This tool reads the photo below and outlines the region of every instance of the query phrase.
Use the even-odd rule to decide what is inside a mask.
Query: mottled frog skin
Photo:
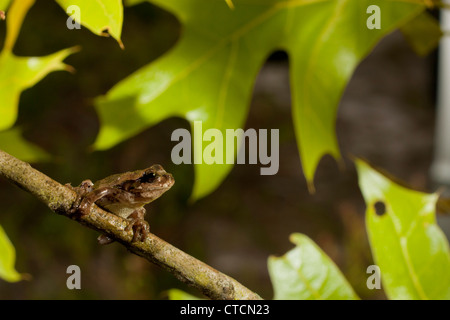
[[[144,206],[160,197],[164,193],[172,187],[175,181],[172,175],[164,170],[162,166],[158,165],[154,165],[146,169],[112,175],[94,183],[89,180],[83,181],[79,187],[73,188],[77,193],[77,199],[72,209],[72,213],[77,213],[81,216],[89,214],[94,203],[105,210],[131,221],[127,227],[126,231],[133,229],[134,233],[132,241],[144,241],[149,232],[149,225],[144,219],[146,212]],[[113,242],[113,240],[103,235],[98,239],[101,244],[107,244]]]

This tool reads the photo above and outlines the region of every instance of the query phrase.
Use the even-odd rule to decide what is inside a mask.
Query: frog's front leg
[[[145,239],[149,233],[150,229],[148,222],[144,219],[146,211],[145,208],[142,207],[137,209],[132,213],[127,218],[130,222],[126,228],[125,231],[133,230],[133,237],[132,242],[141,241],[141,242],[146,240]]]
[[[75,187],[71,186],[71,184],[66,184],[66,188],[67,187],[76,192],[77,196],[73,204],[71,209],[69,210],[69,214],[72,215],[79,212],[79,208],[83,198],[93,190],[93,185],[94,185],[91,180],[85,180],[79,185],[81,186]]]
[[[81,191],[79,194],[81,198],[81,202],[79,204],[75,209],[82,216],[88,215],[91,211],[92,207],[94,203],[101,199],[105,197],[117,198],[123,192],[120,190],[115,188],[109,187],[102,187],[104,188],[99,188],[86,193],[86,192]]]

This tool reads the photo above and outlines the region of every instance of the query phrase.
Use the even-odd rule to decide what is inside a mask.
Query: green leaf
[[[171,289],[167,291],[167,292],[169,300],[203,300],[183,291],[178,289]]]
[[[2,103],[0,107],[0,131],[7,129],[13,126],[16,120],[18,111],[19,98],[22,91],[33,86],[51,72],[59,70],[71,70],[62,61],[69,55],[76,51],[76,48],[65,49],[50,55],[42,57],[18,57],[11,53],[21,27],[24,18],[29,9],[35,2],[31,0],[22,0],[13,2],[9,11],[7,21],[7,32],[4,46],[0,56],[0,95],[2,98]]]
[[[6,11],[10,4],[11,0],[0,0],[0,10],[5,11]]]
[[[11,52],[13,48],[21,28],[24,19],[27,13],[31,7],[35,2],[35,0],[23,0],[21,1],[13,1],[8,14],[7,25],[7,31],[4,45],[3,52]]]
[[[230,8],[230,9],[234,9],[234,5],[232,0],[225,0],[227,4]]]
[[[50,155],[40,148],[24,139],[22,136],[21,130],[17,128],[13,128],[6,131],[0,132],[0,149],[5,151],[14,156],[22,160],[22,161],[31,162],[47,161],[50,159]]]
[[[402,1],[380,0],[294,0],[288,1],[266,0],[233,0],[235,10],[230,9],[223,0],[148,0],[175,14],[183,25],[183,33],[177,45],[161,58],[139,70],[119,83],[95,104],[101,120],[100,132],[94,146],[100,150],[106,149],[169,117],[175,116],[184,117],[193,125],[195,120],[203,121],[203,129],[216,128],[224,135],[226,129],[243,128],[248,112],[253,85],[258,72],[270,53],[280,48],[289,53],[293,107],[293,119],[304,172],[311,188],[316,167],[322,156],[328,153],[339,159],[340,155],[335,134],[335,120],[339,100],[356,66],[370,51],[382,37],[424,10],[424,5]],[[195,181],[192,198],[197,199],[213,191],[223,180],[232,168],[230,164],[203,165],[195,165]],[[380,6],[382,14],[382,29],[369,30],[366,26],[367,8],[374,4]],[[203,150],[208,143],[203,143]]]
[[[295,233],[290,236],[290,240],[297,246],[281,257],[269,257],[268,263],[269,273],[274,289],[274,299],[281,300],[350,300],[359,299],[347,281],[333,262],[312,240],[303,234]]]
[[[432,52],[438,45],[441,37],[443,33],[442,32],[438,22],[432,15],[425,11],[419,15],[400,28],[400,29],[407,40],[416,53],[421,56],[425,56]]]
[[[367,206],[366,219],[369,238],[375,262],[380,267],[382,282],[387,295],[391,299],[450,299],[450,254],[448,241],[443,233],[436,223],[435,207],[438,198],[438,194],[427,194],[407,189],[391,181],[360,160],[356,160],[359,177],[359,183]]]
[[[16,271],[14,267],[15,263],[15,251],[14,247],[7,236],[3,228],[0,225],[0,278],[9,282],[16,282],[22,280],[22,276]]]
[[[146,0],[125,0],[124,3],[125,6],[132,6],[148,1]]]
[[[0,54],[0,95],[2,98],[2,105],[0,109],[0,130],[4,130],[10,128],[15,122],[17,117],[20,93],[24,90],[33,86],[51,72],[59,70],[70,70],[70,68],[62,62],[67,56],[77,51],[73,48],[71,49],[66,49],[50,55],[42,57],[18,57],[6,51]]]
[[[110,35],[117,40],[120,46],[123,47],[121,40],[121,36],[123,21],[123,7],[122,0],[80,0],[76,1],[68,0],[56,0],[57,3],[70,15],[75,19],[75,21],[88,28],[92,32],[97,35],[104,36]],[[78,17],[73,10],[68,10],[69,7],[74,5],[78,6],[80,15]]]

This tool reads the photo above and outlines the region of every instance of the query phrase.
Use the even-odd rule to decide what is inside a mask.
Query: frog
[[[144,241],[148,235],[150,230],[149,223],[145,220],[146,210],[144,206],[152,202],[157,199],[174,185],[175,181],[172,175],[166,172],[161,165],[156,164],[145,169],[111,175],[94,183],[90,180],[85,180],[77,187],[68,186],[78,194],[69,214],[76,215],[80,218],[89,214],[94,204],[107,211],[130,221],[125,230],[126,231],[133,230],[133,235],[132,242]],[[98,237],[98,242],[103,245],[115,242],[105,234]]]

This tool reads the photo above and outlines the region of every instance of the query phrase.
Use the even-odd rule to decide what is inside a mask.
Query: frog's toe
[[[149,229],[149,225],[146,220],[138,219],[130,219],[131,221],[125,229],[125,231],[128,231],[133,230],[133,237],[132,242],[138,242],[136,241],[144,242],[146,238],[149,233],[150,227]]]
[[[83,200],[88,193],[92,191],[93,183],[89,180],[84,180],[78,187],[74,187],[69,183],[68,183],[64,185],[73,191],[77,193],[76,198],[72,205],[72,207],[66,212],[72,217],[79,218],[89,213],[89,211],[84,208],[81,207]]]
[[[99,244],[102,245],[106,245],[114,242],[114,240],[105,235],[101,234],[103,235],[100,235],[97,239]]]

